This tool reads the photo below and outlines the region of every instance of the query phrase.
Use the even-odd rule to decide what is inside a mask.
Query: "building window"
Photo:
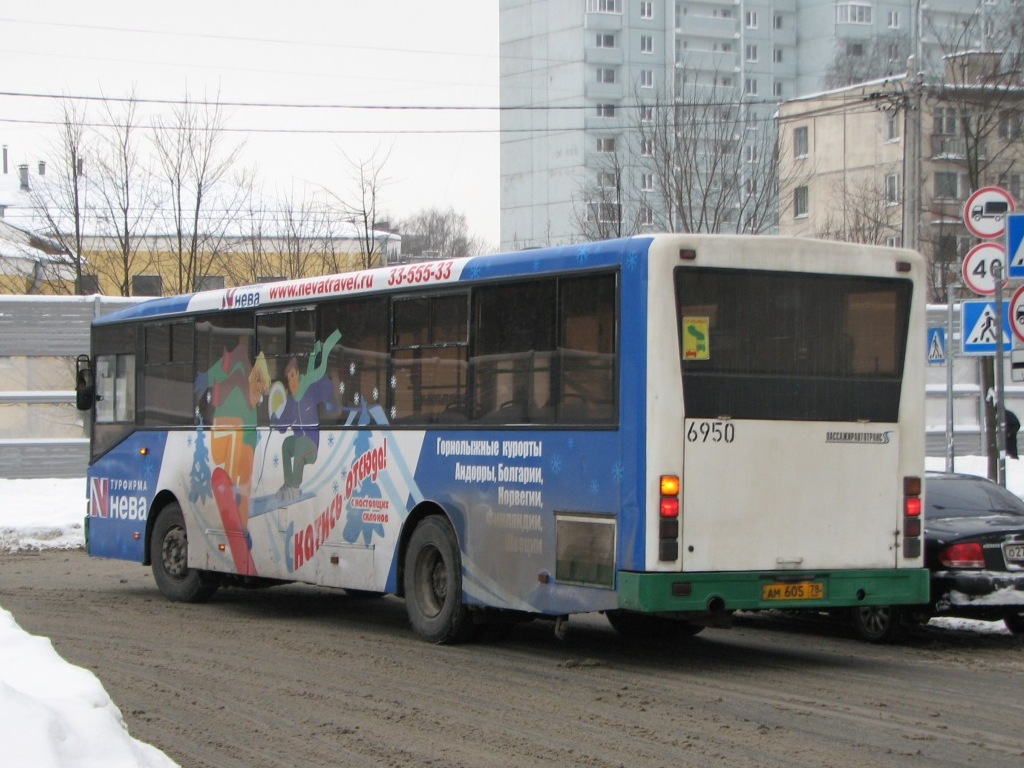
[[[783,16],[780,14],[775,14],[773,20],[773,25],[774,29],[779,30],[783,28]]]
[[[902,247],[902,240],[901,236],[897,235],[887,236],[886,241],[886,245],[889,247],[898,248]]]
[[[746,47],[746,61],[751,62],[756,62],[758,59],[758,49],[756,45],[748,44]]]
[[[744,150],[745,156],[745,160],[747,163],[752,164],[757,162],[757,149],[756,145],[746,145]]]
[[[159,297],[163,295],[162,286],[162,277],[159,275],[134,275],[132,278],[132,296],[139,296]]]
[[[899,174],[892,173],[885,176],[885,202],[890,205],[900,203]]]
[[[616,187],[616,174],[609,171],[599,171],[597,177],[597,184],[599,188],[606,189],[612,189]]]
[[[805,125],[794,129],[793,140],[794,141],[793,148],[795,158],[806,158],[809,152],[808,129]]]
[[[654,107],[649,105],[641,105],[639,109],[640,123],[652,123],[654,120]]]
[[[773,53],[774,63],[783,63],[783,48],[775,48]]]
[[[1021,182],[1022,178],[1021,174],[1017,173],[1003,173],[999,179],[999,186],[1003,188],[1007,191],[1017,200],[1021,200],[1022,188]]]
[[[933,112],[933,135],[956,135],[957,131],[957,119],[956,108],[947,106],[948,107],[936,107]]]
[[[640,3],[640,19],[653,19],[653,2],[645,1]]]
[[[615,139],[610,137],[597,138],[597,152],[602,153],[615,153]]]
[[[196,287],[196,291],[202,291],[220,289],[226,288],[225,276],[221,275],[206,275],[199,278]]]
[[[859,58],[864,56],[864,45],[860,42],[848,42],[846,46],[847,56]]]
[[[749,29],[756,29],[758,26],[758,17],[757,12],[753,11],[747,11],[744,16],[745,22],[745,27]]]
[[[891,29],[900,29],[900,17],[898,11],[888,11],[888,27]]]
[[[807,186],[800,186],[795,189],[793,201],[793,210],[794,218],[808,217],[808,211],[809,195]]]
[[[756,78],[746,78],[745,82],[744,91],[746,95],[751,96],[756,96],[758,92],[757,82]]]
[[[646,191],[654,191],[654,174],[651,172],[644,172],[641,176],[641,190]]]
[[[773,92],[775,97],[781,99],[783,96],[783,83],[779,81],[775,81],[773,85]]]
[[[872,23],[872,6],[867,4],[854,2],[842,2],[836,4],[836,23],[862,24],[869,25]]]
[[[596,48],[615,48],[615,36],[612,34],[603,34],[599,33],[596,37]]]
[[[999,115],[998,132],[999,137],[1006,140],[1018,139],[1021,135],[1021,114],[1015,110],[1002,110]]]
[[[640,52],[646,54],[653,54],[653,36],[647,35],[643,35],[640,39]]]
[[[650,138],[645,138],[641,140],[641,154],[646,157],[652,157],[654,154],[654,140]]]
[[[615,118],[616,107],[614,104],[598,104],[596,108],[598,118]]]
[[[756,177],[747,177],[744,182],[744,186],[745,192],[747,196],[753,196],[757,194],[757,181]]]
[[[901,131],[901,125],[898,113],[892,112],[887,112],[885,116],[885,123],[883,131],[884,135],[884,140],[888,142],[900,140]]]
[[[609,13],[622,14],[622,0],[588,0],[587,5],[587,13]]]
[[[934,174],[934,197],[946,199],[959,199],[958,173],[954,171],[936,171]]]
[[[597,71],[597,83],[614,84],[615,82],[615,70],[610,68],[599,68]]]
[[[650,226],[654,224],[654,216],[653,209],[650,205],[644,204],[640,206],[639,218],[639,222],[641,225]]]
[[[640,87],[645,88],[653,88],[654,86],[653,70],[645,70],[640,71]]]

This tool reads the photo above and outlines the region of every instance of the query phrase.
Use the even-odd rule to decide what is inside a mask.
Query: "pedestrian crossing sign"
[[[946,361],[946,340],[944,327],[930,327],[928,330],[928,345],[927,360],[929,365],[944,365]]]
[[[1009,350],[1012,346],[1012,337],[1008,316],[1008,303],[1003,302],[1003,315],[1001,324],[996,319],[995,301],[978,300],[961,302],[961,332],[962,352],[966,355],[993,355],[997,353],[998,335],[1001,326],[1003,348]]]

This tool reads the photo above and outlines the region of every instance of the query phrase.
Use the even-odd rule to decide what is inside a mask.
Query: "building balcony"
[[[930,137],[931,142],[930,147],[931,151],[930,159],[961,160],[966,159],[968,152],[967,144],[964,138],[957,136],[945,134],[935,134]],[[972,149],[976,148],[979,161],[987,158],[985,142],[978,142]]]

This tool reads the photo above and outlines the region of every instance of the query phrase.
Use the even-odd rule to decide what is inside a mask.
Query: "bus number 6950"
[[[735,425],[729,422],[717,421],[691,421],[686,433],[687,441],[705,443],[709,442],[718,443],[722,442],[733,443],[735,436]]]

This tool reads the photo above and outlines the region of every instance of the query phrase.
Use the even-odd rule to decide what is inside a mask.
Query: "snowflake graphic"
[[[555,454],[552,458],[550,466],[553,473],[557,475],[561,473],[563,465],[561,457],[559,454]]]
[[[380,392],[378,388],[374,387],[372,391],[372,398],[374,402],[378,401],[380,396]]]
[[[344,382],[340,382],[338,388],[340,396],[342,396],[343,397],[346,391],[346,385]]]
[[[390,417],[393,421],[397,416],[397,409],[394,405],[390,410]]]
[[[334,432],[329,432],[327,438],[327,442],[329,447],[333,447],[336,439]]]
[[[397,387],[397,377],[393,375],[392,375],[389,381],[390,388],[392,389],[396,389]]]
[[[581,266],[586,264],[588,260],[588,249],[584,246],[582,246],[577,249],[576,253],[575,258],[576,263]]]
[[[621,484],[624,477],[624,466],[621,461],[616,461],[612,468],[612,477],[616,484]]]
[[[351,362],[349,366],[349,374],[350,376],[355,374],[356,370],[356,366],[354,362]]]
[[[272,458],[272,464],[276,469],[280,464],[280,458],[276,453]]]
[[[568,448],[571,450],[575,450],[576,444],[576,442],[575,437],[570,437],[568,441]]]
[[[634,253],[630,253],[626,260],[626,266],[627,270],[631,270],[635,269],[638,263],[638,256]]]
[[[590,486],[590,491],[591,495],[597,496],[600,490],[600,486],[596,480],[592,480]]]

